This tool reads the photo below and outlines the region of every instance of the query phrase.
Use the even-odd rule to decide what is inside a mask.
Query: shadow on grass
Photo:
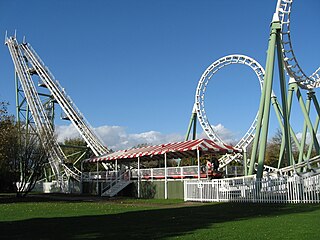
[[[129,239],[133,240],[138,239],[161,239],[169,237],[176,237],[184,235],[199,229],[211,228],[213,224],[226,222],[243,220],[263,216],[272,216],[305,212],[320,210],[320,205],[299,205],[261,204],[252,204],[222,203],[220,204],[206,204],[199,206],[195,206],[176,208],[170,208],[129,212],[105,215],[91,216],[33,219],[19,221],[5,222],[0,222],[1,239],[101,239]]]
[[[102,198],[98,196],[87,195],[71,194],[58,193],[50,194],[52,193],[47,194],[41,193],[37,194],[31,193],[33,194],[29,194],[25,197],[17,198],[15,193],[0,193],[0,204],[7,204],[23,202],[30,202],[34,203],[39,202],[86,202],[103,201],[103,198]]]

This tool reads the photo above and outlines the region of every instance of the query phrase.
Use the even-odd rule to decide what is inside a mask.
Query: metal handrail
[[[110,182],[109,181],[106,187],[105,185],[104,189],[103,187],[101,193],[103,193],[107,191],[117,184],[119,182],[123,180],[128,181],[130,181],[131,177],[131,173],[130,170],[127,170],[123,172],[120,172],[120,175],[116,177],[116,179]]]

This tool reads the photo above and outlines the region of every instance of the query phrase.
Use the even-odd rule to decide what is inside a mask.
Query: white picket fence
[[[213,180],[193,181],[192,180],[184,182],[184,200],[187,201],[214,202],[245,202],[268,203],[320,203],[320,174],[312,176],[304,177],[295,176],[291,177],[265,178],[258,180],[254,176]]]

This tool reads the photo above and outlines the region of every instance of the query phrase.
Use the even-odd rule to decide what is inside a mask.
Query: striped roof
[[[196,156],[196,151],[194,150],[200,149],[198,150],[213,153],[218,153],[222,154],[227,153],[238,152],[238,150],[230,146],[225,145],[221,146],[211,140],[207,139],[197,139],[195,140],[190,140],[186,141],[169,143],[165,144],[151,146],[147,146],[139,148],[135,148],[124,150],[119,151],[95,157],[87,160],[89,162],[104,162],[124,159],[135,159],[139,157],[142,159],[149,158],[158,159],[163,157],[162,155],[166,153],[168,158],[180,158],[185,157]]]

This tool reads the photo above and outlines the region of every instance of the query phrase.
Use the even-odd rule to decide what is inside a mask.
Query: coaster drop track
[[[67,159],[57,141],[54,137],[54,130],[53,125],[43,104],[37,91],[32,75],[37,74],[41,80],[41,81],[50,92],[53,98],[60,106],[69,120],[70,120],[87,144],[87,145],[96,156],[109,152],[88,122],[65,91],[60,85],[32,47],[30,44],[26,43],[19,44],[15,37],[7,37],[5,44],[7,45],[15,67],[16,74],[19,80],[29,109],[32,115],[36,131],[44,148],[49,150],[49,162],[52,170],[57,180],[61,182],[63,173],[79,181],[81,172],[76,169],[71,169],[65,165]]]

